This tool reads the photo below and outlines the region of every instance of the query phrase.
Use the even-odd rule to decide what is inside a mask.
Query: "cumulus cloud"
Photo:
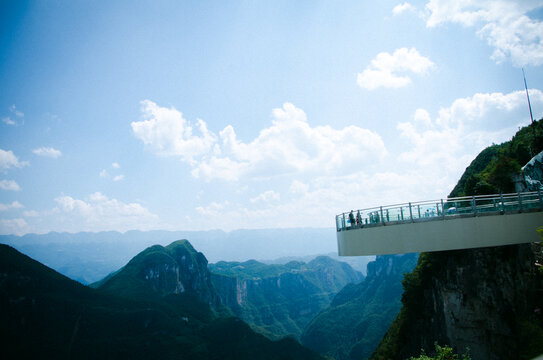
[[[409,49],[405,48],[399,48],[392,54],[385,52],[381,52],[372,60],[370,65],[361,73],[357,74],[357,82],[360,87],[371,90],[381,87],[390,88],[398,88],[403,87],[411,83],[410,73],[419,74],[424,74],[435,66],[433,62],[428,58],[423,56],[414,48]]]
[[[272,190],[268,190],[251,199],[250,200],[251,203],[256,203],[261,202],[265,203],[273,201],[279,201],[280,199],[280,194]]]
[[[177,133],[188,126],[178,110],[161,108],[148,100],[147,105],[152,107],[154,116],[152,123],[143,126],[154,134],[168,134],[168,136],[142,136],[138,129],[133,132],[159,155],[178,156],[193,167],[192,176],[208,180],[217,179],[231,181],[236,181],[243,177],[258,178],[267,178],[289,174],[342,171],[353,162],[370,165],[386,155],[386,149],[380,136],[368,130],[353,125],[340,129],[324,126],[310,127],[304,111],[289,103],[272,111],[272,123],[269,127],[262,129],[257,137],[248,143],[239,140],[233,126],[227,125],[217,136],[208,130],[204,122],[200,120],[202,137],[175,135],[171,129],[176,128]],[[190,151],[181,144],[190,140],[200,145]]]
[[[162,225],[158,216],[152,213],[145,207],[138,203],[125,203],[119,200],[109,198],[99,192],[95,192],[84,199],[78,199],[65,195],[60,196],[55,199],[56,205],[51,214],[57,219],[52,223],[59,227],[58,231],[125,231],[134,229],[147,230],[160,228]]]
[[[19,185],[14,181],[12,180],[1,180],[0,183],[0,189],[6,190],[9,191],[20,191],[21,189]]]
[[[25,207],[20,203],[17,201],[15,201],[10,204],[6,204],[0,203],[0,211],[7,211],[13,209],[20,209]]]
[[[415,12],[415,7],[409,3],[408,2],[404,2],[404,3],[396,5],[393,9],[393,11],[392,9],[393,15],[398,15],[407,11]]]
[[[211,148],[216,141],[216,137],[212,132],[208,131],[207,126],[203,120],[197,119],[197,126],[200,136],[194,134],[194,127],[182,115],[182,113],[173,108],[164,108],[149,100],[145,100],[141,102],[144,121],[140,121],[132,122],[131,125],[134,135],[146,145],[155,153],[162,156],[176,156],[187,162],[193,163],[197,157],[209,152]]]
[[[23,161],[24,162],[19,161],[18,157],[14,155],[14,153],[10,150],[8,151],[0,149],[0,168],[4,169],[8,169],[12,167],[21,168],[29,164],[27,163],[29,162]]]
[[[205,158],[193,171],[194,176],[209,179],[218,178],[228,180],[237,180],[244,175],[254,178],[268,178],[281,175],[297,174],[341,172],[354,162],[361,164],[370,164],[385,157],[386,149],[380,136],[368,130],[355,126],[349,126],[339,130],[326,126],[311,127],[307,121],[305,112],[290,103],[285,103],[282,108],[272,110],[272,125],[260,131],[259,135],[249,143],[242,142],[238,139],[233,127],[227,126],[220,134],[221,145],[220,154]]]
[[[61,151],[58,150],[51,147],[43,147],[35,149],[32,151],[35,155],[52,158],[56,159],[62,155]]]
[[[399,155],[399,160],[411,164],[416,164],[421,170],[426,169],[433,178],[447,177],[451,183],[451,188],[469,162],[485,147],[493,143],[500,143],[510,139],[520,125],[530,123],[524,91],[516,91],[507,94],[499,93],[479,93],[469,97],[455,100],[450,106],[440,109],[436,118],[432,121],[428,112],[423,109],[418,109],[414,115],[412,121],[398,123],[397,127],[402,137],[410,143],[411,147]],[[536,90],[531,90],[532,101],[540,109],[543,105],[543,92]]]
[[[113,181],[119,181],[123,180],[125,176],[122,173],[121,175],[117,175],[113,177]]]
[[[519,66],[532,65],[537,66],[543,64],[543,22],[529,17],[529,12],[542,6],[541,1],[511,1],[499,0],[495,1],[475,0],[431,0],[426,5],[426,23],[428,27],[434,27],[448,22],[460,24],[467,27],[473,27],[477,29],[477,34],[482,38],[487,40],[488,44],[494,48],[492,57],[497,63],[510,59],[514,65]]]
[[[7,235],[7,234],[22,235],[28,232],[28,224],[24,219],[20,218],[13,219],[0,219],[0,234]]]

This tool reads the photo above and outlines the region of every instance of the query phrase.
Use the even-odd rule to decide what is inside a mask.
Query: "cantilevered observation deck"
[[[338,250],[339,256],[350,256],[392,254],[430,251],[453,250],[534,242],[541,241],[537,229],[543,230],[543,192],[531,192],[463,197],[415,202],[350,211],[336,216]]]

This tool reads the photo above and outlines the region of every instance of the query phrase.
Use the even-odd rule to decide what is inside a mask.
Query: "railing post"
[[[538,188],[538,195],[540,203],[540,207],[543,211],[543,199],[542,197],[540,188]]]
[[[386,212],[386,217],[388,223],[390,221],[389,214],[389,209],[387,209]]]
[[[500,211],[503,215],[505,212],[505,206],[503,198],[503,195],[501,191],[500,193],[500,199],[501,207]]]
[[[418,210],[418,214],[419,220],[421,218],[420,207],[420,203],[418,206],[417,204]]]
[[[441,203],[442,215],[442,219],[445,219],[445,212],[443,199],[441,199]]]
[[[518,197],[519,209],[519,213],[522,213],[522,201],[521,197],[520,192],[517,193]]]
[[[475,217],[477,213],[476,203],[476,199],[475,196],[472,196],[472,210]]]
[[[343,212],[342,217],[342,229],[344,232],[346,227],[345,220],[345,215]]]
[[[400,206],[400,210],[401,218],[402,222],[404,219],[403,212],[403,208],[404,207]]]
[[[409,210],[411,222],[413,222],[412,206],[410,201],[409,203]]]
[[[383,214],[383,209],[381,205],[380,210],[381,220],[383,225],[385,224],[385,220]]]

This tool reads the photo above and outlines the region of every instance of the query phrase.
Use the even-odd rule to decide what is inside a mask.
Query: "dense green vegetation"
[[[519,172],[521,168],[534,156],[543,150],[543,118],[528,126],[522,128],[515,134],[511,140],[498,145],[493,145],[483,150],[472,162],[468,167],[448,197],[454,197],[503,193],[510,193],[515,191],[514,184],[510,176]]]
[[[419,357],[412,357],[408,360],[453,360],[460,359],[459,355],[454,353],[452,348],[448,346],[439,346],[436,342],[435,347],[435,353],[433,356],[429,356],[423,351]],[[471,360],[470,354],[463,354],[461,358],[463,360]]]
[[[237,315],[260,332],[272,338],[279,338],[288,335],[299,337],[307,324],[317,313],[329,305],[335,295],[348,283],[359,283],[363,278],[362,274],[354,270],[346,263],[334,260],[326,256],[320,256],[307,263],[299,261],[291,261],[285,264],[265,264],[252,260],[245,262],[221,262],[209,265],[214,286],[224,303]]]
[[[123,297],[84,286],[31,259],[6,245],[0,245],[0,335],[3,344],[0,353],[3,359],[23,358],[132,359],[312,359],[319,357],[290,339],[273,342],[251,330],[248,325],[235,318],[218,316],[193,293],[172,294],[161,297]]]
[[[376,260],[368,265],[368,275],[361,284],[349,284],[336,295],[331,305],[316,316],[306,328],[301,338],[302,344],[325,355],[331,356],[338,360],[345,359],[365,359],[369,357],[397,314],[401,305],[400,300],[402,292],[401,280],[404,274],[412,270],[416,263],[417,254],[408,254],[401,256],[394,255],[378,256]]]
[[[499,145],[493,145],[483,150],[472,162],[466,170],[449,196],[452,197],[478,195],[515,191],[511,176],[518,173],[523,165],[543,149],[543,119],[529,126],[520,129],[511,140]],[[410,273],[405,275],[403,282],[402,308],[378,346],[371,358],[381,360],[398,359],[402,349],[405,349],[409,337],[413,337],[414,325],[425,311],[423,297],[430,289],[434,280],[444,272],[447,262],[451,257],[452,252],[421,253],[416,268]],[[518,357],[522,359],[530,359],[543,353],[543,320],[530,314],[515,320],[513,325],[518,331],[518,342],[523,351]],[[543,308],[543,301],[540,296],[534,295],[543,288],[543,274],[535,268],[531,275],[536,288],[532,294],[518,294],[520,298],[526,299],[532,308]],[[440,357],[446,353],[453,357],[451,348],[436,348],[439,358],[447,359],[451,357]],[[503,260],[509,255],[508,250],[504,249],[500,254],[504,256]],[[423,354],[419,359],[432,359]],[[501,261],[497,257],[494,261]],[[541,254],[541,248],[537,251]]]

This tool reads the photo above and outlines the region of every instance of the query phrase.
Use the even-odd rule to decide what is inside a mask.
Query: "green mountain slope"
[[[348,283],[359,283],[363,277],[360,273],[352,269],[348,264],[334,260],[326,256],[319,256],[308,263],[294,261],[284,264],[264,264],[253,260],[245,262],[220,262],[210,265],[213,283],[223,304],[227,306],[236,314],[259,331],[274,339],[288,335],[299,336],[304,328],[314,315],[330,304],[333,297]]]
[[[331,356],[338,360],[343,359],[364,359],[369,357],[386,331],[399,310],[401,305],[400,300],[402,292],[401,280],[404,274],[414,269],[417,257],[416,253],[405,255],[396,255],[378,256],[375,261],[368,264],[368,274],[364,281],[358,284],[349,284],[336,295],[330,306],[318,314],[309,324],[302,334],[301,339],[302,344],[325,355]]]
[[[86,287],[61,275],[6,245],[0,245],[0,336],[3,345],[0,349],[0,357],[4,359],[25,358],[126,359],[314,359],[319,357],[290,339],[273,342],[261,335],[255,333],[238,318],[217,318],[208,306],[190,293],[174,294],[147,300],[124,298]]]
[[[465,171],[454,188],[448,197],[454,197],[515,192],[514,184],[511,178],[511,175],[520,171],[521,167],[527,163],[531,158],[543,150],[543,119],[542,119],[529,126],[522,128],[515,134],[511,140],[498,145],[493,145],[483,150],[471,163]]]

